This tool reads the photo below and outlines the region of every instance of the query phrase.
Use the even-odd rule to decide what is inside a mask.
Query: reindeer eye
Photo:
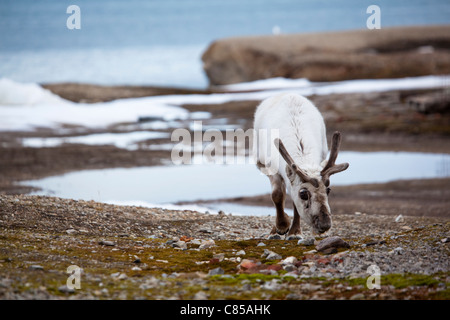
[[[331,190],[328,186],[326,190],[327,195],[329,195],[329,194]]]
[[[306,189],[302,189],[304,190],[301,190],[299,194],[301,199],[304,200],[308,200],[309,198],[309,194],[307,190]]]

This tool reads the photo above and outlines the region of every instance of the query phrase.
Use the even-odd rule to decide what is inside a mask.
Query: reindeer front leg
[[[281,234],[280,235],[286,234],[289,230],[290,226],[290,219],[288,215],[284,211],[284,206],[286,195],[286,186],[283,179],[281,175],[277,174],[269,176],[269,177],[272,188],[272,200],[276,208],[276,224],[272,230],[271,235]]]
[[[300,216],[294,203],[294,215],[292,223],[287,237],[286,240],[293,240],[302,238],[301,233]]]

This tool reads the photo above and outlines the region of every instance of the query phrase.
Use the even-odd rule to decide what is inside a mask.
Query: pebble
[[[74,229],[70,229],[66,230],[66,233],[70,235],[72,234],[76,234],[74,233],[78,232]]]
[[[270,281],[268,281],[264,283],[261,287],[263,289],[274,291],[279,290],[281,289],[281,285],[277,279],[273,279]]]
[[[112,241],[103,240],[99,242],[100,245],[111,246],[115,246],[116,244]]]
[[[296,257],[292,256],[290,256],[286,258],[279,262],[281,263],[278,264],[285,265],[294,264],[298,261]]]
[[[239,269],[250,269],[256,267],[258,264],[251,260],[247,259],[243,259],[239,265],[238,266]]]
[[[204,249],[211,248],[215,246],[215,241],[211,239],[212,240],[203,240],[200,245],[199,248],[200,249]]]
[[[187,250],[187,245],[185,241],[177,241],[171,244],[174,248],[178,248],[183,250]]]
[[[266,244],[262,242],[261,242],[256,245],[259,247],[266,246]]]
[[[211,270],[209,270],[208,275],[211,276],[218,275],[222,275],[226,272],[220,267],[219,267]]]
[[[118,277],[119,280],[124,280],[128,278],[128,277],[125,273],[121,273]]]
[[[58,291],[64,293],[74,293],[75,291],[75,289],[67,287],[67,285],[63,285],[59,287],[58,286]]]
[[[191,244],[196,245],[200,245],[201,244],[201,240],[199,239],[194,239],[190,241]]]
[[[217,259],[219,261],[217,262],[222,262],[224,260],[225,256],[225,254],[223,253],[218,253],[220,254],[215,254],[213,255],[213,259]]]
[[[241,250],[237,252],[236,255],[244,255],[247,253],[243,250]]]
[[[199,291],[194,295],[193,299],[196,300],[207,300],[208,298],[207,294],[203,291]]]
[[[289,293],[285,298],[287,300],[300,300],[301,298],[301,296],[297,294],[293,293]]]
[[[32,270],[44,270],[43,266],[39,265],[31,265],[30,268]]]
[[[264,252],[261,257],[265,257],[267,261],[268,260],[277,260],[282,259],[282,256],[270,250],[266,249],[264,249]]]
[[[309,246],[314,245],[314,243],[315,239],[313,238],[302,238],[304,239],[300,239],[297,243],[299,245]]]
[[[365,298],[364,294],[360,293],[358,293],[356,294],[351,296],[350,299],[351,300],[360,300],[365,299]]]
[[[349,248],[350,246],[348,243],[339,237],[335,236],[334,236],[323,239],[316,246],[317,251],[322,251],[329,248]]]
[[[395,218],[395,222],[398,223],[404,222],[404,218],[403,215],[399,214],[401,215],[399,215]]]

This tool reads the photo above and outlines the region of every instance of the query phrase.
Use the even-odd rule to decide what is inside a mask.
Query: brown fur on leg
[[[290,223],[290,219],[288,215],[284,211],[284,204],[286,196],[286,187],[282,177],[278,174],[269,177],[272,187],[272,200],[276,208],[276,225],[272,230],[271,234],[277,233],[281,235],[285,234],[289,231]]]

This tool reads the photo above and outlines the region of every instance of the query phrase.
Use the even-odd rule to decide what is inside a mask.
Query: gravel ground
[[[171,211],[161,209],[117,206],[98,203],[46,197],[0,195],[0,299],[278,299],[449,299],[449,239],[450,221],[444,218],[371,215],[361,213],[335,216],[333,229],[325,235],[314,238],[307,227],[303,226],[304,240],[267,240],[274,217],[234,216],[226,214],[212,215],[189,211]],[[350,248],[336,248],[327,252],[317,251],[319,242],[331,236],[338,236],[349,244]],[[66,284],[69,275],[66,270],[71,264],[81,267],[81,289],[69,289]],[[373,269],[381,274],[380,289],[368,289],[369,276],[375,276]]]

